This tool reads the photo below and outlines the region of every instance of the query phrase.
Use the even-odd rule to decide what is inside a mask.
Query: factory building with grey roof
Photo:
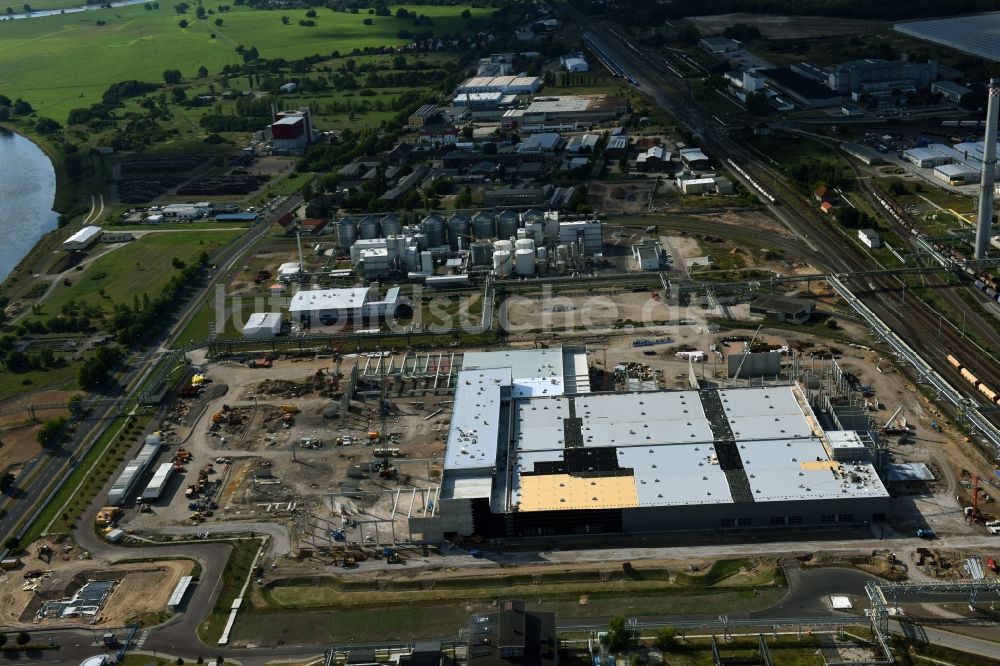
[[[889,494],[869,460],[863,438],[853,431],[825,431],[809,403],[805,389],[796,384],[764,387],[606,393],[590,393],[585,348],[469,353],[458,376],[453,419],[447,441],[439,504],[440,532],[449,536],[527,537],[566,534],[767,528],[796,525],[864,524],[888,513]]]

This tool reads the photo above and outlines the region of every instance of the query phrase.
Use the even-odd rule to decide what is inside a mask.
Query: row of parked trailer
[[[621,78],[636,86],[637,82],[632,76],[627,73],[621,65],[603,49],[595,41],[589,34],[584,34],[583,40],[586,45],[592,52],[598,60],[614,78]]]
[[[967,258],[956,248],[939,240],[932,243],[933,248],[959,265],[963,265],[962,270],[971,277],[976,288],[983,292],[992,300],[1000,302],[1000,284],[994,276],[983,270],[977,270],[974,266],[967,263]],[[922,237],[926,235],[914,226],[905,210],[896,202],[879,188],[875,186],[875,197],[890,218],[897,222],[902,228],[914,236]]]
[[[760,184],[732,159],[727,158],[727,163],[749,183],[758,193],[761,196],[772,205],[779,203],[774,195]]]
[[[121,506],[130,496],[136,485],[142,476],[149,467],[159,451],[161,444],[161,439],[158,432],[147,436],[144,444],[135,458],[127,463],[124,469],[114,483],[108,494],[108,504],[112,506]]]
[[[989,402],[993,404],[1000,405],[1000,396],[997,391],[981,381],[970,371],[953,355],[947,355],[947,360],[951,366],[958,370],[962,377],[984,395]]]

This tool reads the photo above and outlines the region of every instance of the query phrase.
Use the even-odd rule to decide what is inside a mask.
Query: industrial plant
[[[519,537],[616,532],[636,533],[671,530],[772,528],[792,525],[865,524],[885,517],[890,497],[875,467],[878,446],[870,433],[823,427],[825,416],[814,408],[809,390],[796,383],[763,387],[701,388],[614,393],[590,392],[586,349],[566,347],[560,349],[467,353],[457,379],[454,411],[447,441],[440,499],[440,528],[443,535]],[[420,521],[426,533],[428,518]]]

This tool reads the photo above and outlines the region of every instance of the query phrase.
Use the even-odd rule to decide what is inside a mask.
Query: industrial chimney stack
[[[994,187],[997,157],[996,152],[996,147],[998,136],[998,114],[1000,114],[1000,79],[995,78],[990,81],[985,134],[985,142],[983,154],[983,167],[981,177],[981,188],[977,222],[977,227],[974,258],[979,261],[987,259],[991,240]]]

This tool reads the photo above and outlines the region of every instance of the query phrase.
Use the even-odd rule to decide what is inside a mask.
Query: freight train
[[[946,358],[950,365],[960,372],[962,377],[973,386],[991,403],[995,405],[1000,405],[1000,396],[995,389],[982,382],[955,357],[949,354]]]
[[[875,197],[890,218],[897,222],[904,230],[915,236],[923,236],[925,235],[912,224],[909,216],[901,206],[875,185],[874,190]],[[983,270],[979,270],[969,265],[963,265],[962,270],[973,279],[973,284],[991,299],[1000,302],[1000,282],[994,276]],[[931,245],[943,255],[948,257],[960,265],[965,263],[967,258],[955,248],[940,241],[935,241]]]
[[[775,196],[761,185],[732,159],[727,158],[726,160],[729,165],[748,181],[751,186],[757,191],[759,195],[768,201],[772,205],[776,205],[778,202]]]

